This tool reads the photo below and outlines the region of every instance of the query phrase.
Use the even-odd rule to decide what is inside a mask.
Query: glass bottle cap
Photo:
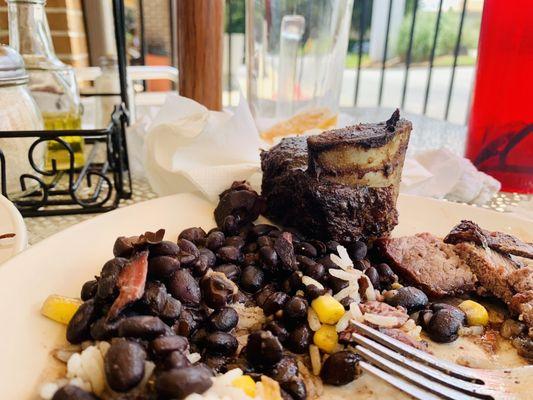
[[[25,68],[23,60],[19,53],[9,46],[4,45],[0,45],[0,86],[12,86],[26,84],[28,83],[28,75]]]

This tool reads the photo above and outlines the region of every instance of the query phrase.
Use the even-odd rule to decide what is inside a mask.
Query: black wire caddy
[[[125,27],[125,14],[123,0],[112,0],[120,86],[120,104],[116,105],[108,127],[104,129],[76,130],[0,131],[0,138],[10,139],[25,138],[35,139],[28,151],[28,161],[32,172],[20,174],[19,181],[20,188],[8,187],[7,172],[9,168],[5,155],[0,147],[0,193],[13,202],[24,217],[32,217],[100,213],[116,209],[122,200],[132,198],[132,185],[128,157],[126,135],[126,127],[129,123],[127,86]],[[44,146],[52,142],[61,147],[68,156],[67,169],[57,169],[57,160],[51,159],[51,168],[44,168],[42,160],[36,160],[37,146]],[[81,137],[85,145],[85,160],[82,168],[75,168],[75,152],[64,137]],[[96,96],[117,96],[117,94],[103,93]]]

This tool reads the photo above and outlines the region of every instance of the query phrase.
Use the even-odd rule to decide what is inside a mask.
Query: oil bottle
[[[45,11],[46,0],[7,0],[8,6],[9,32],[10,45],[18,51],[23,57],[30,80],[28,86],[42,114],[46,130],[81,130],[81,108],[79,92],[73,68],[65,64],[56,56]],[[52,160],[56,160],[56,167],[60,170],[70,169],[70,157],[68,151],[59,143],[51,140],[48,145],[45,163],[45,169],[52,170]],[[79,136],[66,136],[61,138],[71,146],[74,154],[74,168],[81,168],[84,163],[84,139]]]

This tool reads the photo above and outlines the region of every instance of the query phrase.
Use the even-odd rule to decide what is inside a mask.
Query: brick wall
[[[161,48],[166,54],[170,54],[171,50],[171,36],[170,27],[169,4],[169,0],[143,0],[144,21],[146,44],[149,49],[155,47]]]
[[[82,9],[82,0],[48,0],[46,7],[47,16],[56,53],[61,60],[74,66],[79,67],[89,65],[87,40],[85,32],[85,27]],[[3,0],[0,0],[0,43],[8,44],[9,40],[8,31],[7,6]]]

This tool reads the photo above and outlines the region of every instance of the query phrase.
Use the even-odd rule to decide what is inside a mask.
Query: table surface
[[[463,154],[466,136],[466,126],[459,125],[414,114],[403,114],[414,123],[408,153],[414,153],[425,150],[446,147],[458,154]],[[87,215],[77,215],[31,218],[25,218],[29,236],[29,245],[34,244],[51,235],[75,224],[94,217],[94,213]],[[514,193],[499,193],[484,207],[503,212],[511,212],[516,207],[525,202],[531,202],[532,196],[521,195]],[[142,176],[133,176],[133,198],[121,202],[120,207],[124,207],[139,202],[155,198],[158,196],[151,188],[148,181]],[[388,119],[394,109],[382,108],[354,108],[340,111],[355,117],[358,121],[373,122],[382,121]]]

